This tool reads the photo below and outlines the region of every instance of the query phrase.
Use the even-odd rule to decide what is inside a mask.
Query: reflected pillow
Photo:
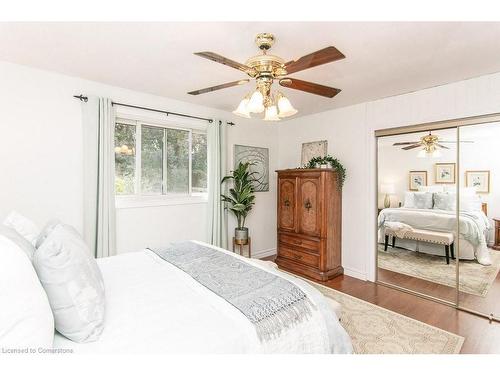
[[[456,209],[456,194],[448,193],[434,193],[434,209],[449,211],[455,211]]]
[[[460,198],[460,211],[464,211],[468,212],[473,211],[482,211],[482,201],[479,195],[475,194],[473,195],[461,195]]]
[[[103,278],[95,260],[91,255],[90,251],[79,234],[72,228],[66,225],[58,224],[52,230],[35,253],[33,263],[39,278],[47,294],[54,317],[56,330],[71,340],[77,342],[90,342],[98,339],[104,328],[105,299]]]
[[[414,193],[414,208],[421,209],[432,209],[433,205],[433,193],[427,192],[416,192],[418,193]]]
[[[404,204],[403,207],[406,208],[415,208],[414,195],[416,193],[409,191],[408,190],[405,194]]]
[[[419,186],[418,189],[419,192],[429,192],[433,193],[444,192],[444,188],[443,185],[431,185],[429,186]]]

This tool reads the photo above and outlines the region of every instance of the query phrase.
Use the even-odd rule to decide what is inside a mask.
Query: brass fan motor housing
[[[277,56],[273,55],[264,54],[252,57],[246,61],[245,65],[250,66],[257,73],[254,77],[266,76],[270,76],[274,78],[285,76],[287,73],[285,67],[285,61],[281,58]]]

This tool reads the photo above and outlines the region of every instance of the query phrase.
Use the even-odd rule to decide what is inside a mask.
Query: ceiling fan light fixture
[[[243,99],[242,99],[237,108],[237,109],[232,112],[232,113],[241,117],[247,118],[251,118],[248,108],[248,105],[250,100],[248,96]]]
[[[418,152],[417,157],[419,158],[423,158],[427,157],[428,154],[426,150],[424,149],[422,149]]]
[[[264,103],[264,98],[262,94],[259,90],[256,90],[252,95],[248,103],[247,108],[249,112],[254,113],[261,113],[265,110],[264,106],[263,101]]]
[[[278,110],[277,106],[273,104],[273,105],[268,106],[265,111],[265,114],[264,121],[280,121],[280,119],[278,115]]]
[[[432,153],[432,158],[440,158],[442,156],[441,152],[437,149],[435,149]]]
[[[288,98],[287,99],[284,95],[280,94],[277,105],[278,105],[279,112],[278,116],[281,117],[287,117],[295,115],[298,111],[294,108]]]

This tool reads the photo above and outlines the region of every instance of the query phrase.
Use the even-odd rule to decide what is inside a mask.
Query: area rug
[[[407,317],[338,291],[304,279],[316,288],[328,299],[332,299],[341,304],[342,308],[341,324],[350,336],[353,344],[354,352],[359,354],[459,354],[464,341],[463,337]]]
[[[397,248],[388,247],[387,253],[383,250],[383,245],[379,245],[378,258],[378,266],[383,269],[399,273],[451,287],[455,287],[456,283],[456,276],[455,263],[450,261],[448,266],[443,257]],[[474,260],[469,261],[463,260],[460,261],[460,274],[459,287],[462,292],[479,296],[484,297],[486,296],[500,269],[500,252],[490,250],[492,262],[492,266],[485,266],[481,265]]]

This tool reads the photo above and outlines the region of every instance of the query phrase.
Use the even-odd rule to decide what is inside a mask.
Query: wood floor
[[[409,317],[465,337],[465,341],[461,353],[500,353],[500,323],[490,323],[488,320],[454,308],[384,286],[343,275],[322,284],[366,301]],[[274,256],[263,259],[272,261]]]

